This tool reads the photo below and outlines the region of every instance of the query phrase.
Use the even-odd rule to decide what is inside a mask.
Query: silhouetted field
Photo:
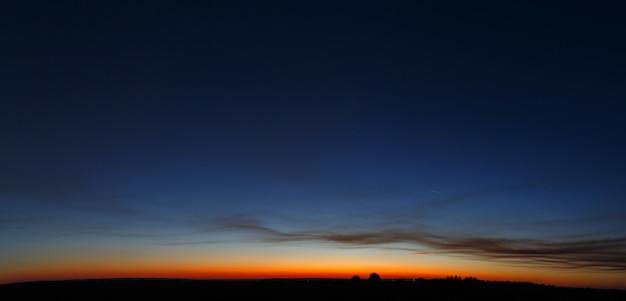
[[[427,300],[613,300],[626,301],[626,291],[583,288],[567,288],[541,285],[523,282],[492,281],[451,279],[386,280],[376,283],[366,281],[356,282],[340,279],[301,279],[224,281],[202,280],[152,279],[103,279],[101,280],[80,280],[29,282],[0,285],[0,300],[262,300]]]

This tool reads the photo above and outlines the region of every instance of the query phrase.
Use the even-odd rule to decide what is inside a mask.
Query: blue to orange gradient
[[[625,288],[619,273],[598,272],[592,269],[580,269],[565,272],[553,269],[522,266],[510,266],[494,263],[432,255],[412,255],[405,252],[389,251],[373,251],[335,250],[308,248],[304,251],[291,248],[266,247],[250,246],[248,251],[260,254],[255,255],[229,254],[213,252],[209,250],[193,252],[178,250],[145,250],[141,252],[93,252],[89,254],[67,254],[51,255],[46,258],[37,258],[33,255],[24,255],[25,260],[4,265],[2,283],[25,281],[63,279],[155,277],[198,279],[253,279],[276,278],[340,278],[347,279],[354,275],[365,277],[373,270],[385,278],[440,278],[453,275],[489,280],[516,281],[526,281],[556,285],[580,287]],[[239,253],[235,250],[227,253]]]
[[[213,279],[316,277],[348,278],[376,272],[383,278],[430,278],[455,276],[585,287],[626,288],[626,110],[623,2],[556,5],[552,3],[449,1],[308,2],[298,1],[197,1],[190,3],[157,0],[144,2],[73,3],[15,1],[0,8],[0,158],[0,283],[52,279],[119,277],[159,277]]]

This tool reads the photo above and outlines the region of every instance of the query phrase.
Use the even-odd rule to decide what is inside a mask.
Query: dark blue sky
[[[474,255],[477,260],[507,259],[549,266],[555,259],[540,247],[550,243],[584,245],[601,240],[610,243],[583,251],[561,249],[557,266],[618,270],[612,277],[624,277],[626,240],[626,58],[625,20],[626,6],[623,2],[533,1],[526,3],[499,1],[100,1],[20,1],[2,4],[0,20],[0,227],[0,244],[15,246],[0,252],[7,259],[33,247],[30,235],[46,235],[52,245],[56,236],[73,235],[76,246],[91,246],[128,236],[153,237],[145,244],[199,243],[213,238],[215,228],[235,228],[254,237],[260,227],[284,234],[321,233],[353,234],[356,228],[376,233],[375,243],[305,236],[298,239],[314,244],[319,241],[376,248],[389,243],[409,243],[407,249],[429,247],[433,253]],[[541,241],[528,252],[513,252],[517,245],[497,251],[479,246],[456,248],[452,244],[387,238],[385,230],[415,231],[415,227],[448,240],[463,238]]]

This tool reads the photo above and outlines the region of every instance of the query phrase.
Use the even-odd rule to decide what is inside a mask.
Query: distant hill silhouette
[[[622,301],[626,300],[626,291],[582,288],[568,288],[535,284],[526,282],[492,281],[484,281],[473,278],[450,277],[442,279],[406,279],[384,280],[379,277],[371,282],[372,275],[368,281],[356,281],[355,277],[348,279],[278,279],[256,280],[196,280],[174,279],[103,279],[29,282],[0,285],[0,300],[184,300],[238,299],[259,300],[267,298],[273,300],[460,300],[535,300],[539,299],[558,300],[609,300]]]

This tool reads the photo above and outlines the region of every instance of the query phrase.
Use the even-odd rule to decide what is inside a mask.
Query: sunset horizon
[[[584,287],[626,290],[626,41],[626,1],[283,1],[13,1],[0,5],[0,187],[0,283],[62,279],[109,278],[253,279],[266,278],[347,278],[378,273],[383,279],[469,277],[487,281],[514,281],[569,287]]]
[[[97,273],[63,277],[63,272],[46,277],[34,278],[30,277],[26,278],[20,278],[0,283],[2,285],[35,282],[70,281],[91,280],[144,279],[182,280],[201,281],[252,281],[275,280],[306,280],[310,279],[327,280],[337,280],[350,281],[352,277],[359,276],[362,282],[368,282],[369,272],[347,274],[343,273],[332,273],[328,274],[312,273],[308,274],[290,273],[267,274],[265,273],[249,273],[221,275],[206,273],[209,275],[198,275],[182,273],[145,273],[96,274]],[[383,281],[405,281],[438,280],[484,281],[491,282],[511,282],[530,283],[538,285],[568,288],[605,289],[616,290],[626,290],[626,286],[624,286],[620,283],[612,284],[588,282],[584,280],[565,281],[557,279],[548,279],[543,281],[536,277],[531,277],[507,278],[506,276],[500,277],[484,278],[468,275],[446,274],[426,276],[420,273],[403,273],[401,274],[382,274],[381,276]]]
[[[288,263],[278,260],[263,264],[248,262],[217,264],[207,263],[203,265],[197,264],[203,260],[189,260],[161,266],[158,262],[143,262],[134,266],[130,263],[120,263],[124,267],[117,267],[114,262],[120,259],[111,258],[109,263],[101,257],[93,260],[101,260],[100,267],[93,267],[82,259],[79,265],[65,266],[60,263],[30,269],[22,267],[13,271],[9,269],[2,273],[13,277],[0,278],[0,284],[27,282],[96,279],[177,279],[200,280],[251,280],[274,279],[305,279],[309,278],[350,280],[354,275],[366,282],[371,273],[379,274],[383,280],[414,279],[444,279],[457,276],[461,279],[475,279],[483,281],[496,281],[527,282],[542,285],[579,288],[613,289],[626,290],[626,285],[619,278],[612,281],[610,277],[602,277],[605,273],[593,270],[566,274],[559,270],[537,273],[536,267],[509,266],[505,264],[495,265],[490,269],[478,261],[472,266],[462,268],[451,266],[439,269],[431,264],[425,264],[409,269],[403,269],[400,262],[394,265],[379,259],[373,263],[355,263],[343,265],[313,262],[307,270],[300,262]],[[426,256],[424,255],[406,255],[410,256]]]

